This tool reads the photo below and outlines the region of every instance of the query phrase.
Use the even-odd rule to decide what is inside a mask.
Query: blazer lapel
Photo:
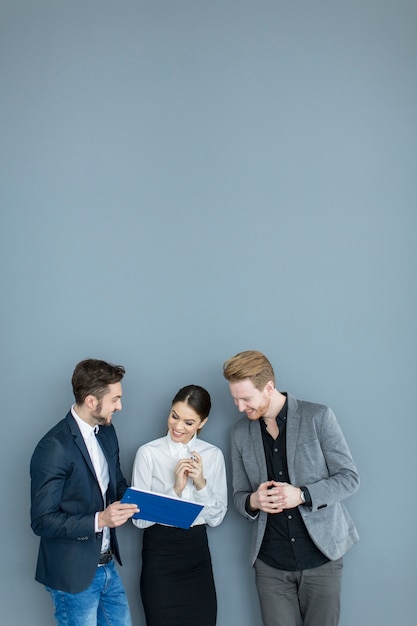
[[[114,464],[110,460],[112,457],[111,451],[108,444],[109,444],[108,439],[104,430],[105,427],[101,428],[101,426],[97,434],[97,439],[99,444],[102,449],[106,459],[108,467],[109,475],[109,487],[112,491],[115,489],[116,481],[116,468]]]
[[[93,476],[96,482],[99,483],[89,454],[83,437],[73,416],[72,416],[70,412],[67,416],[67,421],[72,435],[74,439],[74,443],[76,444],[83,456],[85,461]]]
[[[268,478],[265,455],[264,450],[262,438],[261,426],[258,420],[250,421],[249,428],[250,436],[251,438],[255,455],[255,458],[261,473],[261,482],[265,482]]]
[[[288,472],[291,479],[293,477],[294,461],[300,423],[300,417],[297,408],[297,403],[294,397],[293,397],[288,394],[287,427],[286,448],[287,446],[287,458]]]

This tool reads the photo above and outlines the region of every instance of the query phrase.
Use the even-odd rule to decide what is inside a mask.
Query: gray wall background
[[[70,379],[75,363],[90,355],[126,365],[123,412],[115,416],[124,470],[129,477],[137,446],[163,434],[171,398],[180,386],[193,382],[206,386],[213,396],[213,411],[203,436],[224,450],[229,467],[229,433],[238,415],[221,374],[222,361],[243,349],[261,349],[275,365],[279,387],[305,399],[330,404],[337,414],[361,473],[362,489],[347,502],[362,539],[345,558],[342,626],[415,625],[416,504],[415,491],[416,212],[417,4],[411,0],[292,1],[173,0],[4,0],[0,1],[1,154],[1,365],[3,428],[1,447],[2,514],[1,605],[4,624],[46,626],[54,624],[49,596],[34,579],[38,541],[29,528],[29,458],[38,439],[65,414],[72,401]],[[219,626],[257,626],[261,624],[252,571],[248,564],[249,525],[234,512],[232,504],[222,526],[209,531],[219,603]],[[129,524],[119,531],[125,564],[122,570],[136,626],[145,624],[139,598],[140,532]]]

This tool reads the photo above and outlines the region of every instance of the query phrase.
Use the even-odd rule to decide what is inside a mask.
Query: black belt
[[[99,560],[98,565],[104,565],[109,563],[112,559],[112,554],[111,550],[107,550],[107,551],[101,553],[100,556]]]

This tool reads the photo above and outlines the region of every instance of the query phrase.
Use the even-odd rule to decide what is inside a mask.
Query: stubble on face
[[[244,412],[248,418],[252,421],[258,420],[266,414],[269,409],[271,401],[269,396],[265,390],[260,390],[255,387],[252,382],[247,380],[230,383],[230,391],[236,405],[240,412]]]
[[[102,409],[102,403],[100,400],[95,410],[91,415],[92,419],[93,418],[97,425],[102,426],[110,426],[112,418],[112,414],[107,417],[101,415]]]
[[[257,420],[263,417],[267,412],[270,406],[270,402],[269,398],[262,398],[259,403],[255,403],[254,402],[255,406],[251,406],[249,401],[248,406],[245,411],[247,417],[251,420]]]

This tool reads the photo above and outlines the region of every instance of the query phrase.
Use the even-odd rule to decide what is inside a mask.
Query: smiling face
[[[271,397],[274,387],[272,381],[268,382],[262,390],[257,389],[251,380],[247,379],[240,381],[229,383],[230,392],[234,401],[240,412],[245,412],[249,420],[257,420],[263,417],[269,417],[268,413],[271,403]]]
[[[91,403],[89,407],[90,425],[110,426],[113,414],[117,411],[120,411],[122,407],[121,399],[122,395],[122,387],[120,382],[119,382],[108,385],[108,390],[99,400],[94,396],[89,396],[87,400]]]
[[[173,441],[176,442],[186,444],[191,440],[197,431],[206,423],[207,419],[202,420],[195,410],[185,402],[177,402],[172,405],[167,424],[170,435]]]

